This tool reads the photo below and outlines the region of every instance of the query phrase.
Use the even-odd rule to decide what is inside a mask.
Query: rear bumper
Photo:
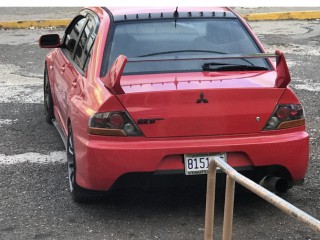
[[[84,188],[96,190],[109,190],[120,177],[130,173],[159,173],[164,172],[181,173],[184,171],[183,158],[183,154],[191,153],[226,152],[229,165],[236,168],[248,168],[255,169],[261,167],[268,170],[268,166],[272,169],[284,169],[284,172],[276,170],[290,181],[297,182],[303,180],[307,169],[309,154],[309,136],[302,126],[301,128],[247,135],[211,137],[183,138],[157,139],[148,139],[140,137],[135,138],[131,137],[108,137],[88,135],[84,138],[75,138],[77,169],[76,179],[78,184]]]

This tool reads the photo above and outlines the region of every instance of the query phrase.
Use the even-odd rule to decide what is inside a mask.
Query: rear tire
[[[47,123],[52,124],[52,120],[56,117],[54,117],[53,102],[50,86],[50,83],[48,75],[47,67],[45,64],[44,75],[44,102],[45,118]]]
[[[89,190],[84,189],[77,185],[76,180],[76,170],[75,151],[73,141],[73,135],[71,126],[69,123],[68,130],[67,153],[67,162],[69,190],[71,194],[72,199],[76,202],[81,203],[85,203],[91,201],[92,195],[91,196],[91,191]]]

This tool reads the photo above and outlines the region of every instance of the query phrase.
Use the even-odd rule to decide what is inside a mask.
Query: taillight
[[[278,105],[268,121],[264,129],[265,130],[283,129],[305,125],[304,112],[302,106],[299,104],[281,104],[283,105]]]
[[[114,136],[140,136],[142,135],[140,131],[134,122],[129,116],[126,112],[122,112],[118,111],[120,112],[115,112],[97,113],[90,117],[88,125],[88,133],[97,135]]]

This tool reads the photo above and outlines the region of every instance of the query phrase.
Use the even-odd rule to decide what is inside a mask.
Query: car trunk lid
[[[121,94],[117,96],[132,118],[146,137],[178,137],[224,135],[236,134],[257,133],[261,131],[272,113],[278,101],[283,93],[284,89],[273,87],[275,76],[274,72],[270,71],[263,72],[242,73],[228,72],[216,74],[203,73],[142,75],[138,76],[123,76],[122,85],[125,94]]]
[[[121,54],[116,60],[105,77],[101,79],[105,85],[118,99],[139,127],[146,137],[178,137],[222,135],[256,133],[260,132],[275,108],[277,103],[290,81],[290,76],[283,53],[276,51],[277,62],[276,71],[270,70],[258,71],[204,72],[198,72],[162,74],[122,76],[124,68],[128,60]],[[242,58],[247,57],[251,58],[270,57],[270,54],[255,54],[251,56],[237,55],[227,55],[222,58]]]

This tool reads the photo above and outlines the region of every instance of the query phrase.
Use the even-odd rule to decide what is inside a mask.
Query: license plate
[[[185,154],[184,156],[185,174],[188,175],[192,175],[207,174],[210,161],[212,161],[214,157],[218,157],[224,161],[226,162],[227,158],[225,153],[209,153],[207,154]]]

